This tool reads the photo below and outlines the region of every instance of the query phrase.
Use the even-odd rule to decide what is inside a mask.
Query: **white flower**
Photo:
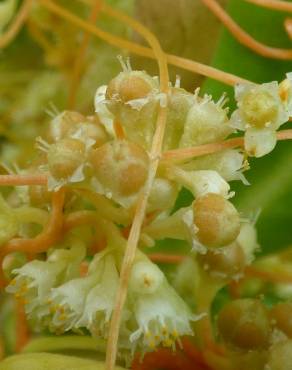
[[[230,126],[227,115],[227,110],[223,108],[224,102],[225,102],[224,97],[216,103],[212,100],[210,96],[206,96],[202,99],[201,99],[195,95],[196,101],[190,109],[188,113],[184,128],[184,131],[179,144],[180,147],[188,147],[220,141],[224,139],[235,130]]]
[[[245,148],[248,154],[256,157],[260,157],[268,153],[273,150],[276,144],[276,130],[289,119],[288,104],[282,101],[279,94],[279,83],[275,82],[267,83],[261,85],[247,84],[238,84],[235,88],[235,96],[237,101],[238,109],[231,115],[231,123],[233,127],[246,132],[245,137]]]
[[[283,103],[286,107],[286,109],[290,118],[292,115],[292,72],[290,72],[286,74],[286,79],[282,81],[279,85],[279,94],[281,99]]]
[[[82,315],[75,325],[77,327],[85,327],[90,330],[93,335],[97,336],[106,337],[109,322],[114,308],[115,298],[119,281],[119,277],[117,269],[115,265],[114,257],[111,255],[104,256],[103,270],[98,283],[90,290],[86,298]],[[101,265],[97,268],[100,269]]]
[[[61,333],[70,330],[75,327],[76,324],[84,312],[84,307],[86,298],[90,290],[98,283],[99,277],[99,272],[82,278],[78,278],[71,280],[60,286],[51,290],[48,301],[50,304],[50,311],[52,315],[50,326],[50,330]]]
[[[256,229],[253,223],[249,222],[244,222],[241,226],[240,232],[237,238],[237,242],[242,248],[244,252],[246,260],[247,265],[248,264],[252,263],[255,258],[255,253],[259,251],[260,249],[257,239],[257,234]]]
[[[84,170],[89,150],[95,142],[93,139],[84,138],[82,134],[82,130],[78,130],[70,137],[64,138],[50,145],[40,138],[37,139],[38,148],[47,153],[47,164],[39,166],[41,170],[48,171],[48,191],[57,190],[69,183],[81,182],[85,179]]]
[[[193,335],[193,331],[191,327],[191,322],[199,319],[200,317],[193,314],[185,303],[168,283],[164,277],[162,284],[152,293],[140,294],[133,294],[133,309],[138,328],[130,335],[130,340],[134,347],[142,350],[143,352],[151,350],[160,345],[174,348],[180,336],[187,335]]]
[[[243,153],[241,153],[235,149],[229,149],[213,154],[203,156],[195,159],[182,166],[186,170],[212,170],[218,172],[227,182],[235,180],[241,180],[244,184],[248,185],[249,184],[242,172],[248,168],[247,162],[245,161]]]
[[[76,268],[84,257],[85,253],[85,248],[79,244],[76,248],[72,247],[71,250],[59,249],[61,250],[56,250],[48,257],[47,261],[34,260],[25,264],[25,265],[18,269],[12,271],[16,276],[7,287],[6,291],[15,295],[15,297],[20,299],[24,302],[25,311],[29,318],[40,324],[44,318],[49,314],[48,305],[48,299],[51,289],[64,281],[65,278],[69,279],[76,276],[78,270]]]
[[[171,180],[174,180],[192,192],[195,197],[201,196],[208,193],[214,193],[219,194],[225,197],[230,197],[229,193],[230,187],[228,183],[220,176],[218,172],[211,170],[185,171],[178,167],[171,167],[167,170],[167,174]]]

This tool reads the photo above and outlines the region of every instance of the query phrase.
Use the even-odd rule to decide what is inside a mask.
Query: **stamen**
[[[262,56],[270,58],[285,60],[292,60],[292,50],[288,49],[274,48],[266,45],[256,40],[240,27],[215,0],[201,0],[212,12],[225,26],[230,32],[237,40],[238,42]]]

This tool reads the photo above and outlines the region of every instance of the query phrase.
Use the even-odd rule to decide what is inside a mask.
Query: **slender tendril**
[[[215,0],[201,0],[211,11],[224,25],[237,40],[238,42],[257,53],[265,57],[270,58],[285,60],[292,60],[292,49],[284,49],[271,47],[264,44],[256,40],[239,26]]]

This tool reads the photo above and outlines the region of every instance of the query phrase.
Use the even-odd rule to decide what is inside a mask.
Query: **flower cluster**
[[[61,233],[53,238],[46,254],[26,263],[13,254],[3,265],[6,275],[11,279],[6,291],[14,294],[24,305],[27,316],[35,330],[41,331],[47,328],[58,335],[72,330],[79,333],[90,332],[92,336],[108,339],[110,321],[113,315],[122,267],[126,239],[138,201],[149,183],[149,169],[153,160],[150,154],[158,112],[161,107],[167,109],[166,129],[163,142],[163,151],[179,153],[193,147],[221,142],[239,130],[244,130],[244,148],[228,148],[198,157],[161,160],[149,194],[145,218],[139,238],[139,245],[129,279],[128,293],[121,320],[119,340],[119,349],[130,353],[150,351],[160,346],[175,348],[181,336],[197,334],[193,322],[208,314],[216,292],[231,281],[243,278],[245,267],[253,262],[258,246],[254,222],[238,212],[231,199],[234,195],[228,183],[237,179],[248,185],[243,172],[248,169],[248,156],[260,157],[273,149],[276,142],[276,131],[291,116],[291,82],[289,73],[283,86],[275,82],[259,85],[237,85],[235,91],[238,107],[230,116],[224,95],[217,103],[208,95],[201,97],[199,89],[192,94],[177,85],[169,87],[169,94],[161,93],[158,79],[140,71],[132,71],[129,65],[125,65],[124,70],[107,85],[98,88],[95,97],[95,114],[88,116],[72,111],[65,111],[52,118],[47,136],[36,138],[39,157],[20,173],[46,175],[48,180],[47,185],[26,185],[25,196],[17,190],[10,193],[10,205],[1,198],[1,244],[8,243],[15,235],[33,239],[39,231],[39,223],[43,227],[49,216],[47,210],[55,193],[64,188],[66,195],[63,208]],[[172,285],[161,269],[150,260],[144,248],[155,246],[156,241],[167,238],[182,240],[189,246],[191,259],[180,264],[176,280]],[[191,193],[192,199],[185,207],[177,208],[176,201],[183,187]],[[191,309],[178,293],[185,291],[193,293],[195,303]]]

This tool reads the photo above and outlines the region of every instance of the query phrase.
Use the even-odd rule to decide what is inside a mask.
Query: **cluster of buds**
[[[58,334],[70,331],[88,330],[94,336],[108,339],[110,321],[115,307],[115,298],[118,290],[127,231],[131,225],[137,202],[147,186],[151,164],[150,148],[155,132],[155,125],[160,107],[167,108],[166,129],[163,142],[163,151],[178,150],[222,141],[238,130],[244,130],[244,149],[226,149],[221,152],[178,161],[161,160],[148,198],[145,221],[140,234],[139,248],[154,247],[157,240],[169,238],[185,241],[194,260],[195,267],[179,274],[180,280],[175,286],[179,287],[191,283],[202,293],[198,285],[204,286],[207,295],[208,284],[217,290],[231,280],[242,277],[245,267],[253,261],[258,245],[253,221],[242,216],[232,203],[229,181],[237,180],[247,183],[243,173],[248,168],[247,156],[259,157],[271,151],[276,144],[276,130],[291,117],[291,87],[289,74],[284,87],[275,82],[261,85],[237,85],[235,92],[239,107],[230,117],[224,96],[216,103],[207,95],[201,97],[198,89],[192,95],[177,84],[170,86],[168,95],[160,92],[158,79],[140,71],[134,71],[128,66],[106,86],[98,88],[95,98],[95,115],[87,116],[71,111],[66,111],[56,116],[51,122],[47,137],[37,139],[37,146],[42,155],[23,173],[41,173],[48,177],[48,186],[26,186],[26,196],[21,198],[18,191],[10,195],[14,208],[2,207],[9,222],[1,239],[3,243],[21,232],[22,236],[33,237],[36,232],[33,228],[20,229],[25,220],[18,220],[17,229],[13,228],[15,206],[28,207],[28,213],[38,209],[46,213],[53,192],[65,187],[66,193],[64,212],[69,216],[73,212],[91,212],[98,227],[86,224],[73,230],[65,230],[57,245],[54,240],[44,259],[36,259],[18,266],[10,262],[5,263],[7,276],[13,277],[6,290],[22,300],[27,315],[36,330],[48,329]],[[161,345],[174,348],[180,337],[194,334],[194,322],[211,308],[200,305],[200,295],[195,298],[199,310],[193,312],[165,277],[163,272],[140,249],[136,254],[129,281],[127,300],[122,313],[119,346],[123,350],[147,352]],[[219,327],[224,340],[245,346],[245,335],[232,332],[238,329],[228,322],[238,307],[232,306],[232,312],[220,316]],[[238,308],[254,312],[259,318],[259,333],[253,338],[255,343],[267,341],[266,322],[261,310],[247,302]],[[188,189],[194,198],[187,206],[174,211],[178,195],[182,188]],[[103,250],[96,253],[90,252],[92,245],[103,240]],[[80,264],[87,264],[87,272],[80,274]]]

